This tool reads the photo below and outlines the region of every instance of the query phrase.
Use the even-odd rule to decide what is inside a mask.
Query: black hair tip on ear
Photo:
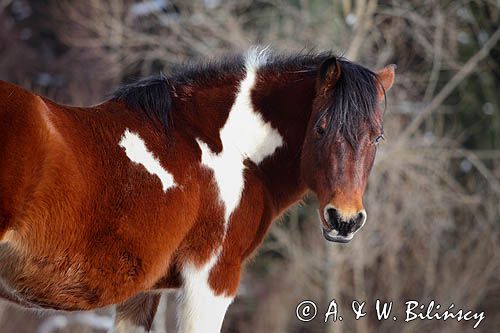
[[[327,59],[320,65],[319,76],[321,82],[332,80],[337,80],[340,76],[341,73],[339,61],[336,56],[332,56]]]

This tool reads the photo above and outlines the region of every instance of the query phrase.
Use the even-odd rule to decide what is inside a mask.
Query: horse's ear
[[[385,96],[385,92],[389,91],[392,86],[394,82],[395,76],[395,70],[397,66],[395,64],[391,64],[382,69],[377,72],[378,83],[378,96],[380,100],[383,100]]]
[[[336,57],[330,57],[321,64],[318,76],[318,88],[325,92],[331,88],[339,79],[341,74],[341,70],[340,65]]]

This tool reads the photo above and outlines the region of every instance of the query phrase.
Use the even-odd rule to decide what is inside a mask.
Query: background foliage
[[[388,97],[385,119],[386,142],[380,149],[365,198],[369,219],[363,230],[350,245],[326,243],[320,234],[312,195],[286,214],[272,229],[262,248],[246,269],[238,297],[226,316],[224,332],[409,332],[425,330],[435,332],[469,332],[472,326],[471,322],[403,321],[378,321],[373,314],[357,322],[346,314],[353,298],[373,305],[376,299],[394,301],[397,314],[403,318],[403,303],[412,298],[427,304],[432,298],[445,307],[454,302],[460,308],[485,311],[486,318],[477,331],[494,332],[500,327],[500,246],[499,238],[500,156],[500,1],[334,0],[277,0],[241,1],[219,0],[190,1],[148,0],[143,1],[115,0],[106,1],[0,0],[0,79],[11,81],[65,103],[88,105],[101,101],[121,82],[160,71],[167,73],[174,66],[187,60],[202,60],[228,53],[244,51],[253,44],[270,44],[274,49],[296,51],[307,49],[331,50],[375,69],[394,62],[398,65],[396,82]],[[33,314],[0,302],[0,332],[99,332],[109,324],[109,310],[83,314]],[[295,307],[303,299],[315,300],[323,312],[331,299],[336,299],[346,316],[345,321],[325,324],[320,316],[312,322],[302,323],[295,318]],[[175,327],[175,294],[163,302],[155,328],[159,332]]]

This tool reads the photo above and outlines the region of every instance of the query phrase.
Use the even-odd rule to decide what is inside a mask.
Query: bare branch
[[[423,109],[411,122],[398,137],[398,141],[402,142],[408,139],[418,128],[423,121],[437,108],[442,104],[445,100],[464,79],[476,70],[478,63],[487,57],[492,48],[494,47],[500,39],[500,28],[498,28],[477,53],[469,59],[466,63],[452,78],[431,101],[428,106]]]

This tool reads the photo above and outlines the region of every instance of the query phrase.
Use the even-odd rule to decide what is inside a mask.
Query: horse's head
[[[375,156],[377,144],[383,139],[382,115],[383,111],[379,104],[384,100],[386,91],[390,89],[394,80],[394,66],[389,66],[376,73],[354,63],[332,57],[322,64],[318,73],[316,95],[302,150],[301,163],[302,178],[308,187],[317,194],[320,204],[319,212],[325,238],[330,241],[341,242],[348,242],[364,224],[367,217],[362,198]]]

